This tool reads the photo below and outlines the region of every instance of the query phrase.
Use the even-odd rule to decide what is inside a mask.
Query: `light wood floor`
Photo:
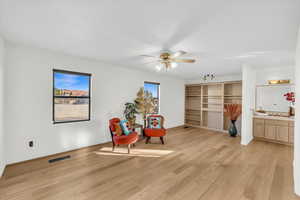
[[[231,138],[224,134],[194,128],[182,129],[184,128],[169,130],[165,145],[159,144],[159,140],[152,140],[153,144],[146,144],[139,142],[133,150],[131,155],[126,155],[126,148],[118,148],[116,153],[110,152],[110,144],[106,144],[71,152],[72,159],[50,164],[46,163],[49,158],[35,160],[12,166],[7,167],[4,177],[0,181],[0,199],[11,200],[36,200],[40,199],[55,200],[85,200],[89,199],[110,200],[160,200],[164,199],[177,200],[264,200],[289,200],[300,199],[293,194],[292,159],[292,148],[287,146],[256,141],[245,147],[240,145],[240,138]]]

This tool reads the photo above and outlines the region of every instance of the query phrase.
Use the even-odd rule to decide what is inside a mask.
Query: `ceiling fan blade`
[[[148,62],[144,62],[141,64],[147,64],[145,65],[155,63],[159,63],[159,61],[155,60],[153,61]]]
[[[188,52],[182,51],[179,51],[175,52],[173,55],[172,53],[172,58],[175,58],[183,55],[187,53]]]
[[[156,57],[158,56],[146,55],[139,55],[143,57],[158,58]]]
[[[194,59],[172,59],[172,62],[181,63],[194,63],[197,61]]]

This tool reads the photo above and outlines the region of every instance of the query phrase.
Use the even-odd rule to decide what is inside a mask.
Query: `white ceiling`
[[[186,57],[193,57],[197,59],[196,64],[181,64],[175,69],[167,73],[187,79],[196,78],[205,73],[214,73],[218,75],[236,74],[241,72],[241,64],[245,63],[257,66],[282,66],[293,65],[296,46],[297,31],[300,24],[300,0],[294,0],[169,0],[65,0],[28,0],[24,1],[16,0],[0,0],[0,33],[5,39],[24,44],[63,52],[68,54],[92,58],[130,68],[155,71],[155,64],[145,64],[153,60],[139,56],[143,54],[157,55],[163,49],[174,51],[183,50],[191,53]]]

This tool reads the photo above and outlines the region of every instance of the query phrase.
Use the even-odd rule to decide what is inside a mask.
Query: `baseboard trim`
[[[180,126],[170,127],[172,128],[167,128],[167,130],[171,130],[184,128],[184,125],[178,125]]]
[[[5,167],[5,165],[1,165],[0,168],[0,179],[3,177],[6,165]]]
[[[253,140],[260,141],[270,142],[273,143],[286,145],[291,146],[295,145],[293,143],[283,142],[271,139],[264,138],[260,137],[253,137]]]
[[[52,158],[58,157],[59,156],[63,156],[63,155],[72,153],[78,151],[85,151],[83,150],[95,147],[100,146],[111,143],[110,141],[108,142],[106,142],[93,145],[83,147],[67,151],[54,154],[44,156],[32,159],[27,160],[14,163],[9,164],[6,166],[12,166],[17,165],[24,164],[35,161],[47,160],[47,161]]]
[[[9,164],[6,166],[12,166],[16,165],[25,164],[29,162],[45,160],[49,160],[49,159],[65,155],[65,154],[69,154],[76,151],[83,151],[83,150],[99,146],[99,147],[108,144],[112,142],[110,141],[102,143],[101,143],[84,147],[79,148],[68,151],[58,153],[49,155],[36,158],[28,160],[18,162]],[[167,128],[167,130],[174,130],[184,128],[184,125],[179,125],[181,126],[170,127],[172,128]],[[4,173],[4,170],[3,171]]]
[[[211,128],[204,126],[193,125],[189,124],[185,124],[184,127],[188,127],[197,128],[208,130],[222,133],[228,133],[228,131],[227,130],[223,130],[219,129]]]

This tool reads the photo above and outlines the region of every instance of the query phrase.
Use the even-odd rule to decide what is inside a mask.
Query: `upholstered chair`
[[[135,133],[134,131],[128,135],[123,135],[125,134],[119,135],[116,134],[117,129],[116,124],[121,122],[119,118],[114,118],[110,120],[109,121],[109,127],[112,139],[113,148],[111,149],[114,151],[116,145],[127,145],[128,147],[128,154],[130,154],[130,148],[132,143],[133,145],[137,142],[139,137],[136,131]]]
[[[164,144],[164,137],[166,134],[166,130],[164,127],[164,117],[161,115],[149,115],[147,118],[147,126],[144,130],[144,133],[146,137],[146,144],[148,144],[151,139],[151,137],[159,137],[160,139],[162,144]]]

